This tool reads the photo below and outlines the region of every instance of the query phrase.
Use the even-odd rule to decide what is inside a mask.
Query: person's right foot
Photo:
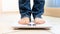
[[[28,17],[25,17],[21,19],[17,22],[20,24],[29,24],[30,21]]]

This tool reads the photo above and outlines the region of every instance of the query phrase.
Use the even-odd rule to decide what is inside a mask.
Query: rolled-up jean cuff
[[[25,16],[21,16],[21,18],[27,17],[30,18],[30,16],[26,15]]]
[[[42,18],[42,16],[37,16],[33,19],[38,18]]]

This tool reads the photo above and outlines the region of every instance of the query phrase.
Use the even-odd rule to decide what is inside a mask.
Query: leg
[[[41,16],[44,12],[44,8],[45,0],[34,0],[34,5],[32,11],[32,13],[34,18],[38,17],[41,18]]]
[[[43,18],[41,16],[44,12],[44,8],[45,0],[34,0],[34,5],[32,11],[33,16],[35,20],[35,22],[41,23],[44,22],[41,18]]]
[[[18,22],[20,23],[24,23],[22,22],[26,23],[27,21],[27,24],[30,19],[31,15],[31,13],[30,2],[30,0],[19,0],[19,8],[21,16],[22,19]]]
[[[25,17],[29,17],[29,19],[31,15],[30,11],[31,12],[30,4],[30,0],[19,0],[19,8],[21,16],[21,18]]]

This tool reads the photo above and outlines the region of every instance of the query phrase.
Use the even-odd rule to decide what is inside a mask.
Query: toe
[[[38,18],[36,18],[34,22],[37,24],[44,24],[46,22],[42,19]]]
[[[29,18],[23,18],[17,23],[22,24],[28,24],[29,22]]]

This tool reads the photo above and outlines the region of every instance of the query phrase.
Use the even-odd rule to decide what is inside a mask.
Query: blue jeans
[[[31,10],[30,4],[30,0],[19,0],[19,8],[21,16],[21,18],[26,17],[27,17],[31,18],[31,14],[32,14],[34,19],[37,18],[41,18],[41,16],[44,12],[44,8],[45,0],[34,0],[34,4],[32,9]]]

